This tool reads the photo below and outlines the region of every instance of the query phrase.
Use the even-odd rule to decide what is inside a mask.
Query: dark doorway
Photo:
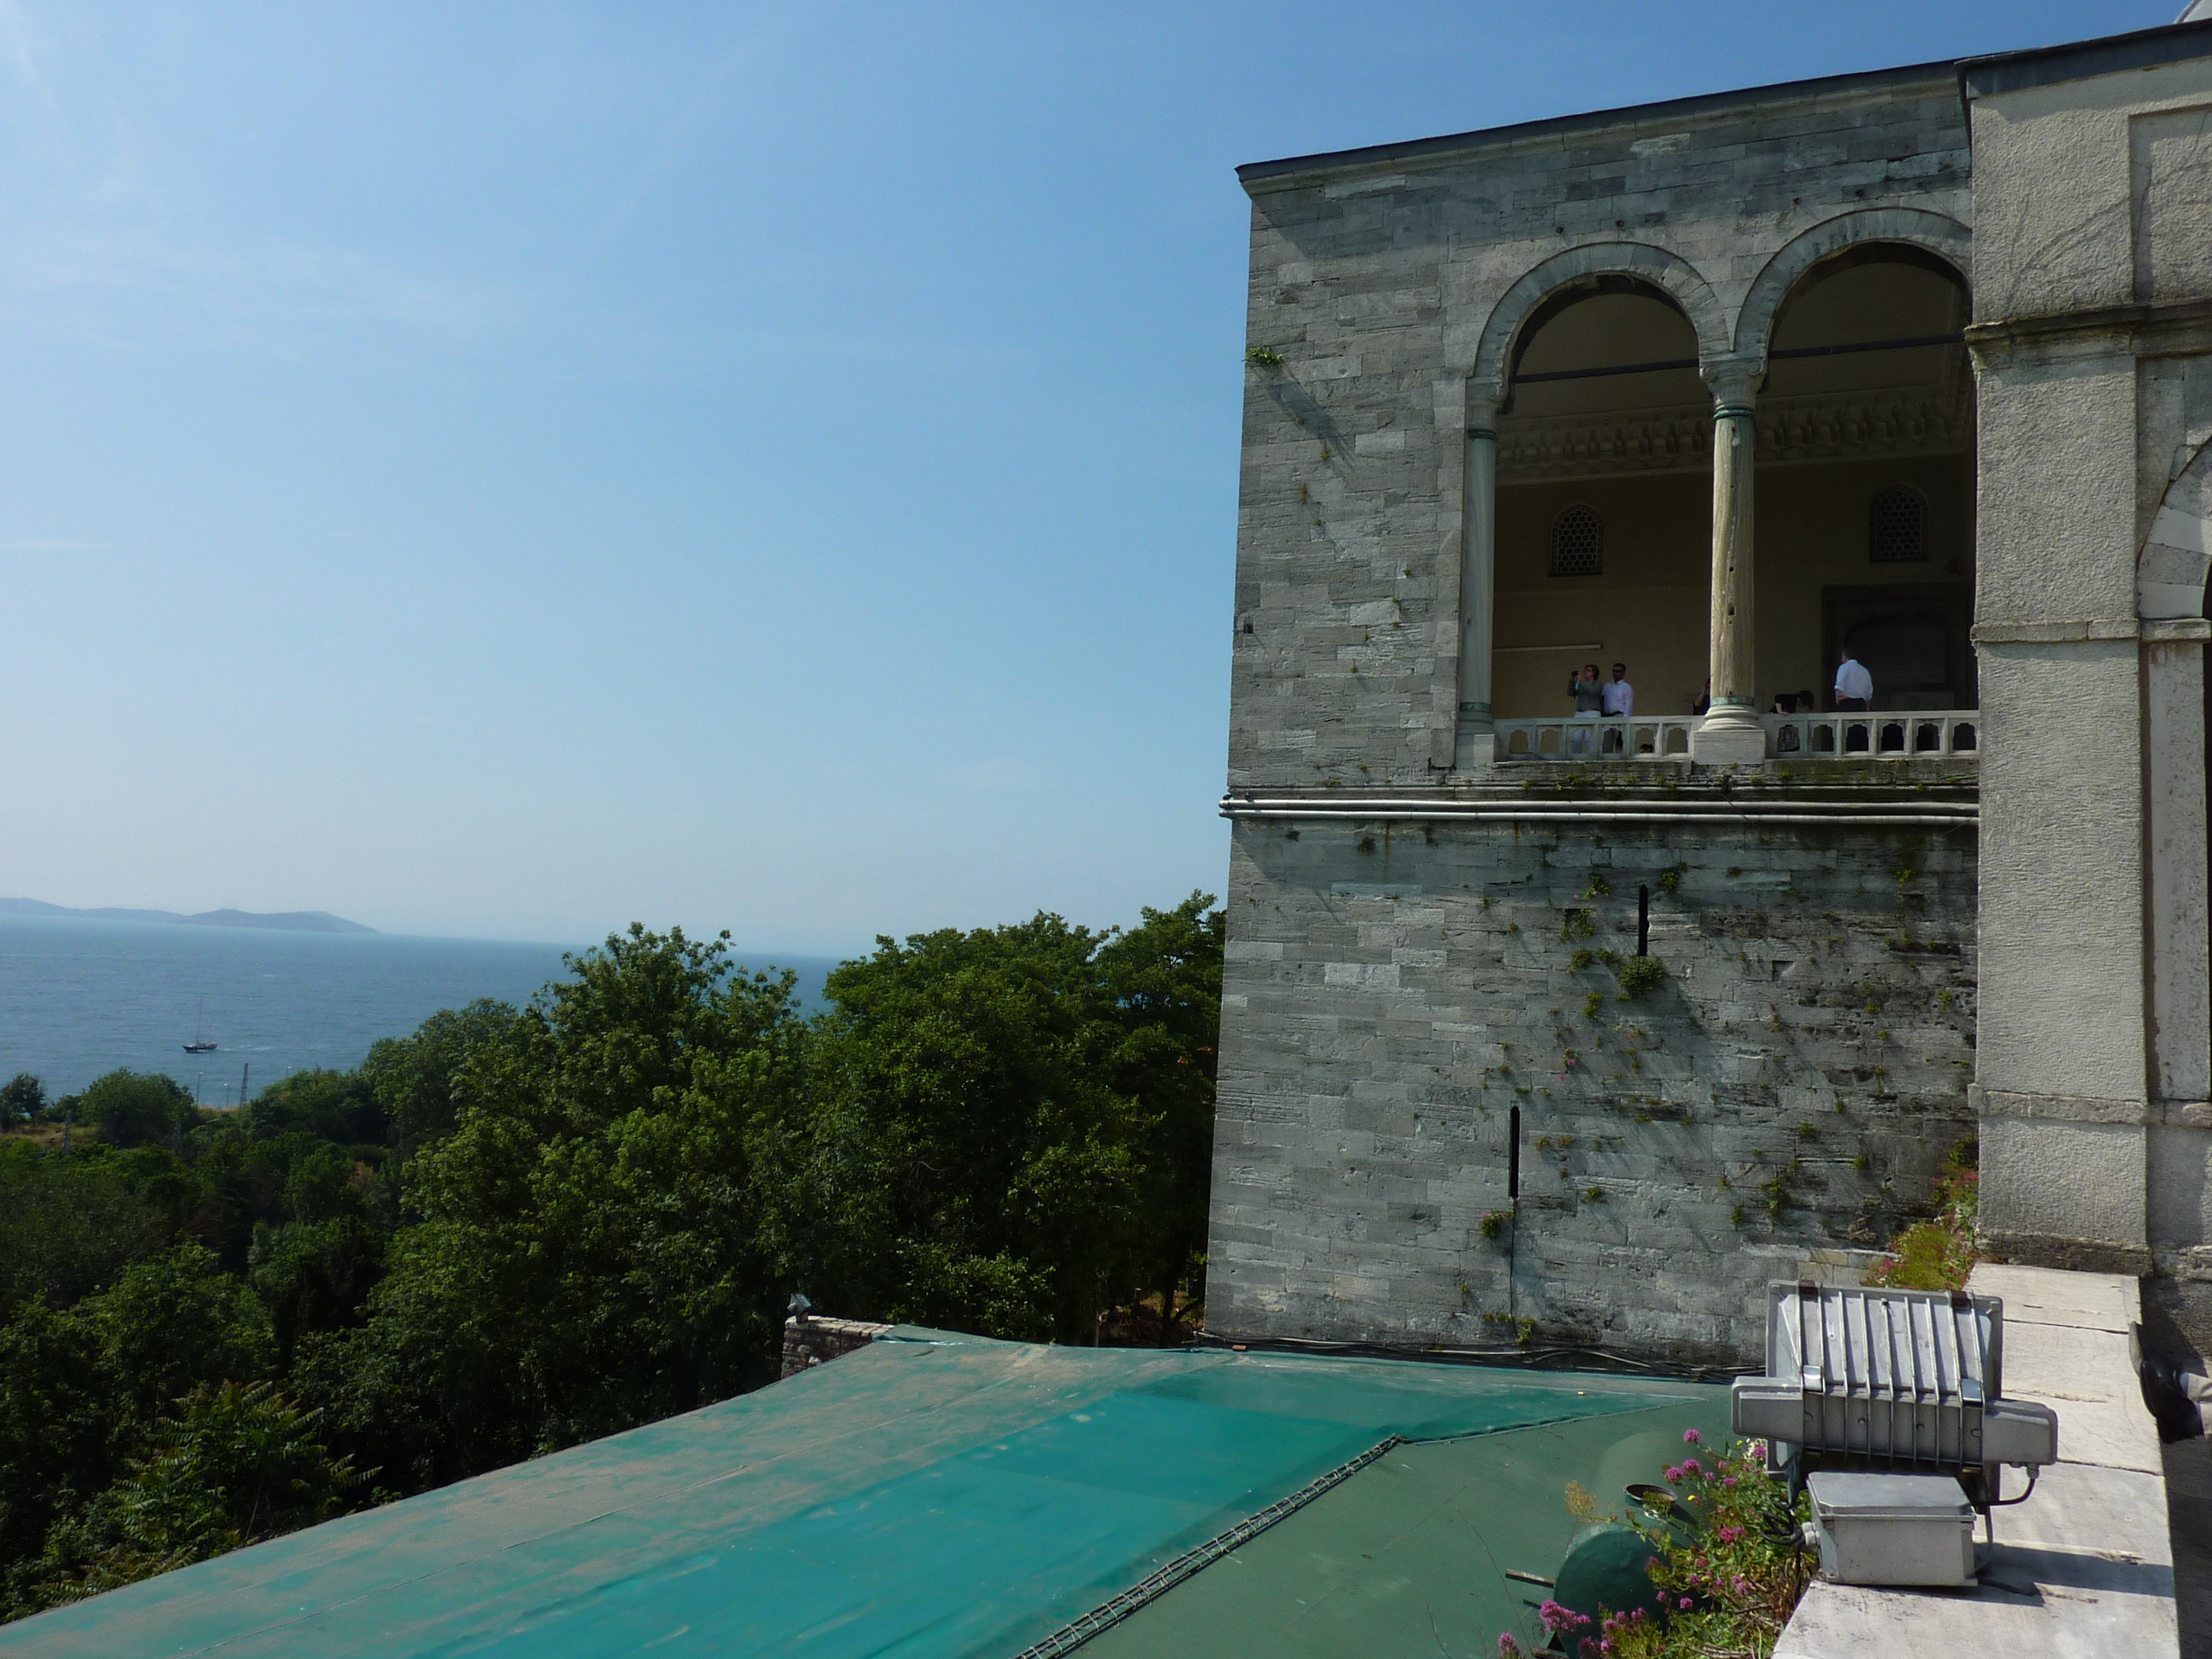
[[[1875,709],[1956,709],[1977,707],[1973,657],[1971,643],[1972,592],[1965,587],[1936,584],[1904,584],[1884,586],[1833,586],[1823,590],[1823,637],[1829,684],[1840,649],[1847,643],[1873,678]],[[1832,696],[1823,692],[1823,704],[1832,703]]]

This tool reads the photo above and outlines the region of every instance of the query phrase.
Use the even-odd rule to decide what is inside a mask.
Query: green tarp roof
[[[1663,1418],[1711,1423],[1724,1391],[1697,1385],[1392,1361],[1184,1351],[1039,1347],[903,1328],[891,1338],[757,1393],[283,1538],[0,1629],[0,1652],[140,1659],[161,1656],[530,1656],[530,1659],[600,1659],[603,1655],[1012,1656],[1391,1437],[1433,1441],[1630,1413],[1619,1434],[1532,1441],[1518,1472],[1490,1492],[1478,1462],[1454,1502],[1531,1513],[1529,1543],[1566,1529],[1559,1495],[1566,1478],[1597,1474],[1589,1455]],[[1214,1575],[1243,1571],[1269,1540],[1350,1503],[1390,1480],[1395,1451],[1102,1638],[1133,1655],[1144,1626],[1184,1597],[1197,1606]]]

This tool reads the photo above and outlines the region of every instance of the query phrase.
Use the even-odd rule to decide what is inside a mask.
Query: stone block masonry
[[[860,1348],[894,1328],[890,1324],[798,1314],[786,1320],[779,1381]]]
[[[1899,1226],[1924,1208],[1936,1167],[1974,1125],[1976,831],[1972,824],[1672,822],[1335,817],[1322,792],[1305,810],[1237,818],[1233,840],[1209,1285],[1209,1327],[1224,1335],[1432,1346],[1585,1345],[1668,1363],[1755,1364],[1763,1339],[1763,1286],[1775,1277],[1856,1278]],[[1760,811],[1790,817],[1972,800],[1972,781],[1889,775],[1894,793],[1753,777]],[[1726,804],[1730,779],[1666,787],[1554,777],[1534,789],[1602,796],[1613,811]],[[1504,781],[1480,793],[1502,807],[1576,805]],[[1640,898],[1660,982],[1634,996]],[[1507,1194],[1517,1109],[1520,1198]]]

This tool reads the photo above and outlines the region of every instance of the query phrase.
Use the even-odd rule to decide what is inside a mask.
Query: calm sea
[[[521,1004],[546,981],[562,976],[564,946],[0,915],[0,1080],[22,1071],[40,1076],[51,1097],[76,1091],[117,1066],[168,1073],[211,1106],[236,1103],[243,1069],[250,1064],[252,1090],[302,1068],[355,1066],[377,1038],[408,1035],[428,1015],[484,996]],[[833,959],[741,951],[739,960],[797,970],[799,993],[813,1006]],[[198,1056],[181,1051],[200,1029],[220,1047]]]

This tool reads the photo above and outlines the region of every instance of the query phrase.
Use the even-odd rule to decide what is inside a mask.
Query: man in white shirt
[[[1633,688],[1625,678],[1625,664],[1617,662],[1612,665],[1612,681],[1602,687],[1601,694],[1601,707],[1603,715],[1632,716]]]
[[[1840,712],[1860,712],[1870,710],[1874,685],[1869,672],[1856,659],[1848,645],[1842,651],[1834,685],[1835,708]]]
[[[1612,680],[1602,686],[1600,699],[1601,716],[1626,718],[1632,715],[1633,688],[1625,678],[1625,664],[1616,662],[1612,668]],[[1605,753],[1625,753],[1626,745],[1625,732],[1607,730],[1604,735],[1602,747]]]

